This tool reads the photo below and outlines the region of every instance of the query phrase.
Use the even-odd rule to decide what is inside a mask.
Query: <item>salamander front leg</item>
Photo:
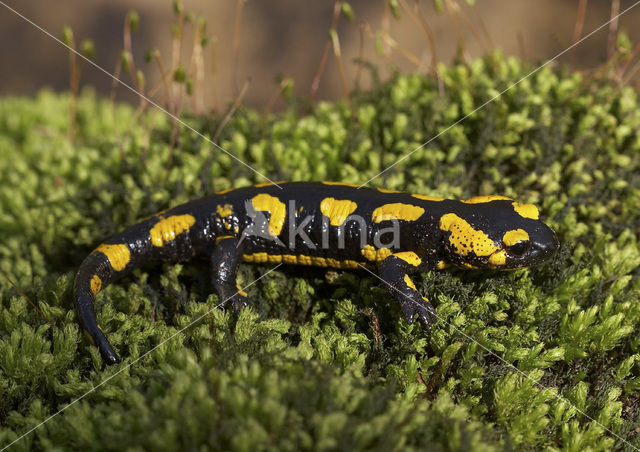
[[[212,265],[212,283],[222,302],[229,300],[236,314],[239,315],[240,310],[251,303],[245,292],[240,289],[236,284],[237,271],[242,253],[241,246],[238,246],[238,241],[235,237],[221,238],[215,248],[211,259]]]
[[[397,302],[399,303],[402,310],[408,323],[413,323],[414,315],[417,314],[422,324],[429,330],[436,319],[435,311],[433,307],[427,299],[421,296],[409,276],[409,273],[416,273],[420,264],[420,260],[414,253],[410,253],[414,256],[405,256],[409,253],[397,253],[386,258],[379,266],[379,273],[381,278],[390,285],[389,289]]]

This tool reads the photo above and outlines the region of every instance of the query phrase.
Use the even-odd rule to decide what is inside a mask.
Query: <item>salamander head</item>
[[[443,234],[445,263],[467,268],[482,268],[515,269],[534,265],[548,258],[558,250],[559,243],[552,229],[539,220],[539,211],[533,204],[521,204],[504,197],[479,197],[455,203],[450,213],[446,213],[440,219],[439,226]]]

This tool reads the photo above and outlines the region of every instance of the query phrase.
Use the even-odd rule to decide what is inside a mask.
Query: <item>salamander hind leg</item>
[[[220,302],[230,303],[237,316],[243,308],[251,304],[250,300],[245,292],[241,290],[241,287],[236,285],[236,280],[238,267],[242,254],[241,246],[238,246],[238,240],[234,237],[230,236],[226,238],[219,239],[211,258],[212,268],[212,282],[214,287],[220,298]]]
[[[414,262],[404,256],[391,255],[384,260],[379,266],[379,272],[380,276],[389,286],[388,288],[400,306],[408,323],[413,323],[414,317],[417,313],[419,319],[426,329],[430,330],[432,325],[437,318],[433,307],[429,301],[419,293],[408,273],[414,273],[417,267]]]

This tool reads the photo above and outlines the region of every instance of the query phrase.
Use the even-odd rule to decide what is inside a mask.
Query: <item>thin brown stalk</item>
[[[170,74],[171,80],[171,96],[172,98],[171,103],[173,106],[173,111],[168,110],[178,117],[179,115],[180,106],[179,103],[179,95],[182,89],[182,84],[174,80],[174,74],[176,70],[180,65],[181,55],[182,36],[184,27],[184,12],[181,7],[177,13],[178,17],[177,22],[173,31],[172,44],[172,58]],[[173,136],[172,138],[172,146],[173,144]],[[174,123],[174,129],[176,128]]]
[[[378,32],[384,43],[385,43],[391,48],[398,51],[407,59],[413,63],[421,69],[428,70],[429,68],[420,58],[408,50],[399,45],[396,41],[384,32]],[[375,39],[375,36],[371,29],[371,26],[365,22],[365,29],[370,38]]]
[[[211,94],[212,110],[217,112],[218,106],[218,95],[215,89],[215,79],[217,72],[217,61],[218,41],[216,37],[212,35],[211,42],[211,52],[209,76],[211,89]]]
[[[469,17],[464,10],[456,0],[452,0],[456,5],[456,9],[458,14],[471,32],[475,38],[478,43],[483,47],[483,51],[486,55],[492,50],[491,42],[485,42],[484,37]]]
[[[360,79],[363,67],[362,63],[364,55],[364,26],[362,21],[360,21],[359,28],[359,49],[357,61],[358,61],[354,78],[354,82],[353,82],[355,90],[359,90],[360,84]]]
[[[75,51],[69,51],[69,58],[70,82],[69,116],[69,139],[72,143],[75,139],[76,119],[76,107],[77,97],[79,89],[80,73],[81,72],[79,64],[76,57]],[[75,46],[72,44],[72,50],[75,50]]]
[[[355,117],[355,112],[353,106],[349,97],[349,92],[347,84],[342,60],[340,44],[338,34],[336,30],[331,30],[330,35],[332,43],[334,54],[336,61],[339,73],[343,95],[348,106],[351,111],[353,117]]]
[[[527,54],[525,45],[524,41],[524,37],[521,31],[519,30],[518,29],[517,35],[517,39],[520,57],[521,61],[527,61]]]
[[[223,119],[218,126],[212,138],[213,143],[217,141],[224,128],[235,112],[240,106],[250,84],[250,78],[244,84],[239,94],[236,98],[233,104]],[[214,152],[211,152],[204,164],[200,173],[201,179],[206,188],[207,176],[210,172],[213,161]]]
[[[204,82],[205,78],[204,61],[204,55],[202,42],[205,37],[205,31],[202,19],[198,21],[194,35],[193,45],[189,72],[195,74],[192,95],[191,93],[192,103],[192,107],[195,114],[201,114],[204,110]]]
[[[640,40],[638,41],[637,41],[630,53],[627,55],[625,63],[620,67],[618,72],[619,76],[619,78],[623,78],[624,74],[626,73],[629,66],[632,62],[633,60],[640,51]]]
[[[640,61],[637,61],[634,65],[625,75],[621,82],[622,87],[627,85],[640,70]]]
[[[114,72],[114,76],[112,80],[109,98],[113,111],[115,108],[115,101],[116,91],[119,84],[118,80],[119,80],[121,72],[121,61],[119,58],[117,63],[116,68]],[[114,114],[115,116],[115,111]]]
[[[399,0],[401,5],[409,14],[412,19],[418,24],[425,36],[429,45],[431,56],[431,67],[434,72],[438,63],[437,51],[433,34],[420,9],[418,0],[414,0],[414,7],[411,9],[405,0]]]
[[[172,129],[170,141],[170,147],[169,156],[167,164],[167,170],[165,174],[165,178],[162,182],[166,181],[166,177],[168,177],[169,172],[172,166],[173,158],[174,153],[176,145],[178,142],[178,120],[172,120]]]
[[[331,47],[331,40],[328,36],[325,46],[319,65],[313,78],[309,95],[309,108],[313,103],[319,88],[320,80],[323,74]],[[341,7],[341,1],[337,0],[334,4],[333,16],[330,30],[336,30],[340,15]]]
[[[611,7],[611,16],[612,20],[609,26],[609,30],[607,42],[607,57],[613,56],[615,52],[617,32],[618,30],[618,17],[620,6],[620,0],[612,0]]]
[[[432,64],[437,81],[438,85],[438,92],[441,97],[445,95],[444,83],[443,79],[439,71],[438,66],[437,47],[435,43],[434,35],[426,20],[423,15],[419,5],[419,1],[415,0],[414,5],[415,12],[420,24],[426,35],[431,49],[432,57]]]
[[[180,65],[181,55],[182,38],[184,27],[184,9],[181,7],[176,10],[177,17],[177,21],[174,25],[172,38],[171,67],[169,75],[169,84],[170,88],[169,95],[169,112],[173,114],[172,121],[172,128],[170,142],[170,151],[165,174],[165,181],[172,166],[174,150],[178,139],[178,122],[176,118],[180,116],[181,104],[181,96],[183,85],[179,81],[175,80],[175,74],[177,69]]]
[[[388,0],[382,0],[384,5],[383,13],[381,19],[381,31],[389,36],[391,32],[391,18],[392,14],[390,5]],[[383,55],[388,62],[390,62],[391,56],[391,48],[388,44],[383,42],[382,48],[383,50]]]
[[[250,80],[246,80],[239,94],[236,98],[233,104],[217,128],[212,139],[213,142],[217,142],[218,139],[222,131],[226,125],[230,120],[237,109],[239,108],[248,89],[250,84]]]
[[[160,53],[156,49],[153,52],[153,58],[157,65],[160,73],[162,82],[165,90],[165,95],[167,100],[168,110],[170,112],[172,112],[171,91],[169,81],[169,76],[166,71],[164,67]]]
[[[478,12],[477,8],[471,8],[476,21],[479,25],[481,33],[483,34],[486,41],[488,43],[489,49],[495,49],[495,45],[488,30],[484,21]]]
[[[465,61],[470,61],[470,56],[467,51],[460,25],[458,22],[457,18],[459,6],[454,0],[445,0],[445,5],[449,16],[456,34],[459,47],[460,51],[462,52],[462,56]]]
[[[313,104],[318,90],[321,78],[325,68],[329,53],[331,49],[331,43],[329,39],[325,45],[318,69],[316,71],[313,78],[309,95],[309,107]]]
[[[291,78],[284,78],[278,85],[276,89],[270,98],[265,109],[262,114],[262,120],[265,120],[271,112],[272,109],[276,102],[283,92],[289,83],[291,83]]]
[[[233,51],[232,70],[233,92],[235,96],[238,91],[237,81],[239,58],[240,36],[240,28],[243,9],[245,4],[247,0],[237,0],[236,7],[234,24],[233,39]]]
[[[574,31],[572,39],[572,45],[575,45],[581,37],[586,14],[586,11],[588,0],[580,0],[578,7],[578,11],[574,27]],[[576,45],[571,51],[571,62],[573,66],[575,59],[575,53]]]
[[[118,81],[120,77],[121,69],[121,59],[119,59],[114,72],[114,77],[112,80],[109,98],[110,109],[116,135],[117,135],[121,150],[120,154],[121,160],[125,159],[124,153],[123,138],[120,134],[119,130],[116,110],[115,103],[115,99],[117,87],[119,85]]]
[[[126,129],[125,133],[121,140],[121,144],[124,143],[132,131],[135,124],[139,123],[141,117],[144,112],[150,104],[146,101],[138,105],[138,106]],[[161,81],[157,84],[148,92],[147,97],[149,98],[153,98],[163,86],[163,82]]]
[[[409,14],[412,19],[419,25],[425,36],[429,45],[431,56],[430,70],[437,80],[440,95],[444,96],[444,84],[438,70],[438,62],[437,51],[433,34],[420,9],[419,2],[418,0],[414,0],[414,5],[411,9],[408,4],[403,0],[399,0],[401,5]]]
[[[381,35],[383,39],[389,46],[391,48],[398,51],[407,59],[413,63],[418,67],[425,70],[429,69],[421,59],[413,53],[401,46],[392,38],[385,33],[382,33]]]
[[[609,68],[614,67],[618,57],[617,53],[612,54],[606,61],[590,74],[588,75],[588,79],[594,79],[600,77],[605,70]]]
[[[138,84],[136,73],[132,47],[130,14],[127,14],[125,18],[125,22],[123,30],[123,36],[124,48],[130,57],[128,68],[129,70],[129,74],[132,80],[133,85],[137,91],[142,93],[141,88]],[[142,97],[139,98],[142,103],[144,101]]]
[[[178,129],[178,123],[175,117],[178,113],[179,107],[174,105],[174,101],[172,93],[172,88],[178,83],[173,80],[173,73],[176,69],[172,67],[171,74],[167,74],[166,72],[159,52],[156,49],[153,53],[153,57],[157,64],[160,72],[163,85],[164,86],[167,99],[167,110],[173,115],[171,119],[172,123],[172,130],[170,142],[170,150],[169,157],[165,174],[165,181],[168,175],[172,165],[174,148]],[[174,46],[175,44],[175,35],[174,37]],[[171,81],[169,80],[169,76],[171,76]],[[174,55],[174,62],[175,60],[175,53]]]
[[[150,145],[151,137],[152,132],[155,125],[155,121],[158,115],[147,115],[148,120],[148,124],[146,130],[142,147],[142,153],[141,158],[143,162],[146,161],[147,155],[147,151]]]

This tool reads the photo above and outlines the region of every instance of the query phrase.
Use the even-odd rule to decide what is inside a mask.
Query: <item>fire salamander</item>
[[[267,184],[228,190],[160,212],[128,228],[98,246],[82,263],[75,281],[75,299],[80,318],[93,344],[98,346],[106,362],[113,365],[119,359],[98,324],[93,306],[97,294],[109,284],[150,261],[182,261],[197,255],[211,256],[211,283],[222,300],[228,300],[237,313],[250,303],[246,293],[237,288],[235,281],[239,262],[296,264],[357,270],[360,266],[377,270],[380,278],[388,283],[407,320],[412,323],[415,314],[428,329],[435,319],[434,307],[417,290],[409,275],[452,265],[463,268],[517,269],[538,263],[552,255],[559,245],[553,230],[540,221],[538,208],[531,204],[522,204],[503,196],[480,196],[461,201],[381,189],[361,188],[350,184],[323,182],[278,182],[279,186]]]

